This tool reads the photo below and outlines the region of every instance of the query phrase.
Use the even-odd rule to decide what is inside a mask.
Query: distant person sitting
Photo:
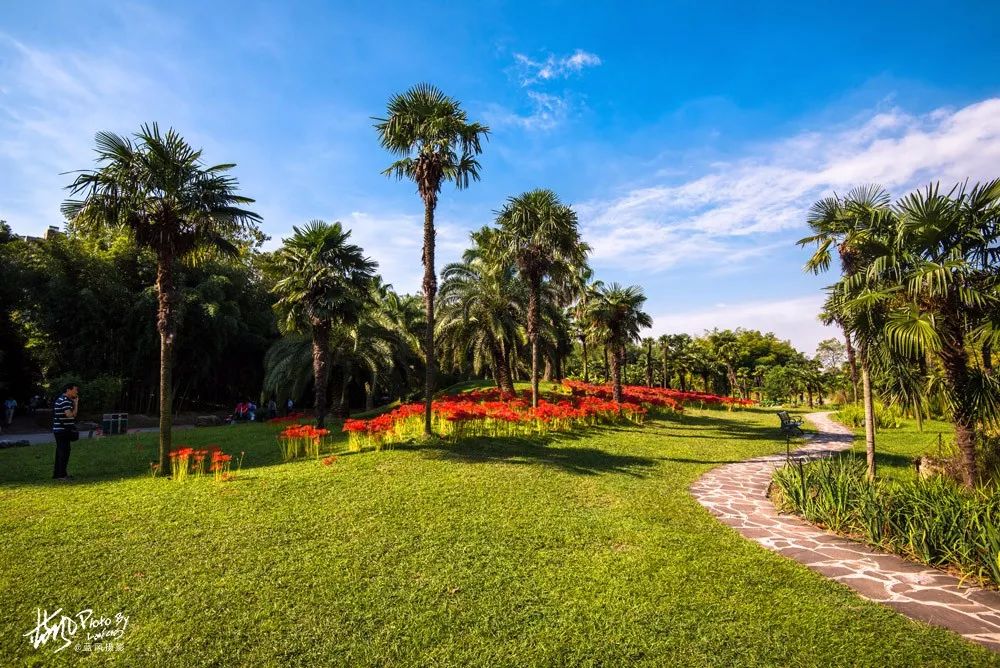
[[[272,396],[267,403],[267,419],[271,420],[277,417],[277,404],[274,398]]]
[[[289,398],[286,403],[286,411],[285,416],[291,415],[291,412],[292,414],[294,408],[294,404],[293,399]]]
[[[53,407],[53,432],[56,443],[55,460],[53,478],[60,481],[67,481],[72,479],[67,472],[67,468],[70,455],[70,443],[78,437],[76,426],[76,418],[78,412],[79,390],[77,385],[70,383],[65,386],[63,392],[56,400]]]
[[[17,402],[12,396],[6,400],[4,404],[5,412],[5,423],[8,427],[11,425],[17,406]]]
[[[240,401],[236,406],[234,410],[233,417],[233,422],[239,422],[247,420],[248,412],[248,407],[247,403]]]
[[[256,420],[257,405],[252,401],[247,402],[247,412],[248,420],[252,422]]]

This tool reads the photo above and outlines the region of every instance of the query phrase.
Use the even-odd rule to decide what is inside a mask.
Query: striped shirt
[[[63,394],[56,399],[53,409],[53,432],[68,431],[72,429],[75,425],[75,419],[66,416],[66,411],[73,411],[73,400]]]

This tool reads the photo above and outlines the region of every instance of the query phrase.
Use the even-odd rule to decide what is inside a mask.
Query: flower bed
[[[432,402],[433,428],[436,434],[449,438],[486,437],[519,437],[566,431],[579,427],[625,420],[641,423],[647,410],[637,402],[624,402],[620,406],[613,401],[583,394],[563,397],[556,395],[540,400],[536,409],[530,406],[530,393],[524,392],[514,395],[505,395],[496,390],[477,390]],[[343,429],[348,434],[349,446],[354,451],[368,446],[376,448],[417,438],[423,434],[423,404],[404,404],[390,412],[369,420],[346,420]]]
[[[675,389],[628,385],[623,385],[623,399],[628,402],[670,409],[674,411],[682,411],[685,404],[696,405],[701,408],[710,407],[725,407],[729,409],[752,406],[754,402],[750,400],[697,392],[683,392]],[[562,383],[576,395],[593,396],[611,400],[613,392],[611,385],[599,385],[567,380]]]

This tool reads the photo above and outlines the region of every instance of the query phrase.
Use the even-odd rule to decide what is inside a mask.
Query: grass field
[[[748,541],[715,520],[690,497],[688,485],[714,465],[783,449],[771,411],[691,411],[681,418],[648,421],[643,427],[608,427],[547,441],[441,443],[340,456],[331,467],[314,460],[281,463],[271,426],[247,425],[180,432],[176,442],[194,445],[218,444],[228,453],[246,452],[242,471],[232,483],[195,480],[180,484],[147,475],[155,437],[125,437],[75,443],[70,468],[76,483],[51,483],[52,446],[0,450],[0,652],[4,665],[262,666],[331,665],[604,665],[959,666],[1000,665],[1000,658],[945,631],[917,624]],[[82,656],[70,648],[53,655],[51,644],[34,650],[22,635],[35,625],[36,607],[71,612],[90,607],[99,615],[129,614],[122,652]]]
[[[882,429],[876,433],[876,468],[879,476],[894,480],[904,480],[916,478],[914,460],[923,455],[940,456],[938,442],[939,434],[942,438],[944,455],[949,455],[948,443],[953,440],[954,429],[950,423],[937,420],[924,420],[922,431],[918,429],[916,420],[904,419],[902,427],[894,429]],[[861,458],[865,457],[864,427],[854,429],[855,439],[852,451]]]

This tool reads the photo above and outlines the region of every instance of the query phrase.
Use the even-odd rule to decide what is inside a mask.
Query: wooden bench
[[[793,419],[788,412],[783,410],[776,413],[781,421],[780,429],[782,434],[788,438],[795,436],[801,436],[805,433],[801,430],[802,419]]]

